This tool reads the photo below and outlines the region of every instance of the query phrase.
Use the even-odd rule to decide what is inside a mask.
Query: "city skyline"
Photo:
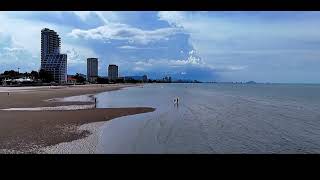
[[[317,69],[320,65],[320,46],[318,42],[320,38],[318,31],[320,24],[317,20],[320,16],[320,12],[33,12],[0,12],[0,18],[2,25],[0,29],[0,71],[20,68],[20,72],[39,70],[41,59],[39,31],[45,27],[55,30],[63,40],[63,46],[60,51],[68,56],[68,74],[82,73],[86,74],[86,60],[90,57],[97,57],[99,61],[99,76],[106,76],[105,68],[110,64],[116,64],[120,67],[122,76],[147,74],[151,78],[161,78],[168,75],[176,79],[195,79],[203,81],[247,81],[252,80],[258,82],[320,83],[320,73]]]

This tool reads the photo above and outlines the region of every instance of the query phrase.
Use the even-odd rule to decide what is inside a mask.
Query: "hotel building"
[[[61,41],[59,35],[54,31],[47,28],[45,28],[41,30],[41,69],[42,69],[48,72],[53,76],[53,80],[58,83],[62,84],[67,82],[67,55],[65,54],[60,54]]]
[[[95,83],[97,81],[98,75],[98,59],[96,58],[88,58],[87,61],[87,80],[92,83]]]
[[[119,66],[115,65],[112,64],[108,66],[108,77],[109,81],[112,80],[110,81],[114,81],[118,79],[118,67]]]

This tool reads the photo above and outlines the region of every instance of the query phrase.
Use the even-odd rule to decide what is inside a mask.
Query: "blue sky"
[[[320,83],[320,12],[220,12],[90,12],[82,11],[76,12],[0,12],[0,71],[20,68],[20,71],[38,70],[40,66],[40,30],[46,26],[58,32],[62,40],[62,52],[68,54],[68,75],[78,72],[86,74],[86,57],[99,57],[99,74],[103,76],[107,75],[107,65],[113,63],[119,65],[120,75],[141,75],[146,74],[152,78],[159,78],[170,74],[173,78],[194,79],[209,81],[247,81],[252,80],[260,82],[311,83]]]

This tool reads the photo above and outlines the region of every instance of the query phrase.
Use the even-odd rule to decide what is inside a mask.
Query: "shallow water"
[[[122,90],[102,93],[97,96],[98,102],[97,107],[138,107],[142,106],[155,107],[156,111],[154,112],[119,118],[105,123],[101,136],[101,140],[98,146],[98,152],[103,153],[320,153],[320,85],[254,84],[149,84],[142,87],[127,88]],[[172,100],[176,97],[180,98],[179,107],[175,106]]]

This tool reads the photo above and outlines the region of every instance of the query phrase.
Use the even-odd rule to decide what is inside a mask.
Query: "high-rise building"
[[[47,28],[45,28],[41,30],[41,64],[42,66],[44,62],[45,64],[46,59],[46,55],[49,54],[60,53],[60,49],[61,41],[59,35],[54,31]]]
[[[170,76],[165,76],[163,79],[164,82],[170,82],[171,84],[172,80]]]
[[[61,84],[66,83],[67,79],[67,55],[65,54],[47,54],[45,59],[45,63],[42,64],[42,69],[43,69],[48,72],[53,76],[53,80],[56,82]]]
[[[148,80],[147,75],[143,75],[142,77],[142,81],[145,82],[149,81]]]
[[[53,80],[58,83],[66,83],[67,79],[67,55],[65,54],[60,54],[60,50],[61,42],[59,35],[54,31],[47,28],[45,28],[41,30],[41,69],[42,69],[48,72],[53,76]]]
[[[92,83],[96,82],[98,77],[98,59],[96,58],[88,58],[87,61],[87,80]]]
[[[108,66],[108,79],[114,81],[118,79],[118,67],[119,66],[115,65],[112,64]]]

